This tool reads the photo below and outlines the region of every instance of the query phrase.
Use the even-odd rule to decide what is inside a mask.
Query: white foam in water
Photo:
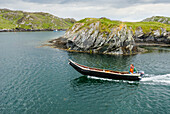
[[[146,74],[147,75],[144,75],[148,77],[143,77],[141,81],[144,82],[153,82],[149,84],[157,84],[170,85],[170,74],[160,75]]]
[[[134,83],[137,83],[134,81],[122,80],[117,80],[104,78],[101,78],[93,76],[87,76],[88,78],[101,80],[108,81],[121,82],[119,81],[123,82]]]
[[[145,75],[141,80],[141,82],[144,82],[144,84],[157,85],[170,85],[170,74],[160,75],[149,74],[145,74]],[[110,81],[120,82],[120,80],[116,80],[110,79],[102,78],[91,76],[87,76],[88,78],[101,80]],[[123,82],[133,83],[137,83],[134,81],[123,80]]]
[[[111,79],[102,78],[91,76],[86,76],[89,78],[94,79],[105,80],[110,81],[114,81]]]

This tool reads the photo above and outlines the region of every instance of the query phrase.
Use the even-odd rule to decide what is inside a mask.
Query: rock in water
[[[140,23],[132,23],[130,27],[129,23],[126,24],[128,25],[121,23],[123,22],[116,21],[112,21],[106,18],[98,19],[87,18],[87,19],[82,20],[78,22],[80,23],[75,23],[71,28],[67,30],[63,37],[56,41],[54,44],[59,45],[59,47],[65,47],[65,49],[68,49],[73,51],[77,51],[93,53],[112,54],[127,54],[125,55],[136,54],[137,52],[141,52],[141,49],[136,46],[135,42],[139,43],[138,44],[138,45],[144,43],[169,43],[170,41],[169,34],[163,26],[163,25],[158,28],[155,24],[155,27],[151,27],[146,24],[147,28],[144,26],[145,24],[141,22],[142,28],[141,26],[137,26],[135,25]],[[61,42],[59,41],[62,40]]]
[[[100,22],[96,22],[89,25],[89,27],[84,27],[83,29],[84,24],[80,23],[76,23],[72,28],[67,31],[63,37],[64,39],[68,39],[67,40],[66,46],[68,50],[69,49],[79,51],[91,52],[95,53],[112,54],[131,54],[136,53],[137,50],[136,49],[133,34],[132,30],[129,29],[128,30],[126,25],[122,25],[119,27],[114,28],[110,33],[106,32],[101,32],[99,27],[101,23]],[[61,48],[61,45],[60,46]]]

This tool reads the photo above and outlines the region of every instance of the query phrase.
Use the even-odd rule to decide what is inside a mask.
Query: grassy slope
[[[5,9],[0,9],[0,29],[12,29],[18,27],[16,28],[33,29],[66,29],[73,25],[73,23],[76,21],[73,19],[67,19],[59,18],[48,13],[37,12],[33,13],[30,12],[14,11],[9,10]]]
[[[151,31],[151,29],[154,30],[160,29],[160,27],[164,28],[168,31],[170,31],[170,25],[157,22],[129,22],[113,21],[106,18],[99,18],[101,19],[95,18],[87,18],[83,19],[75,23],[86,23],[80,28],[87,27],[92,23],[100,22],[101,23],[100,26],[100,32],[111,32],[111,29],[117,27],[121,26],[123,23],[123,25],[127,25],[128,29],[129,28],[131,27],[134,33],[135,31],[139,26],[143,29],[144,33],[147,33]]]
[[[169,24],[168,21],[170,21],[170,17],[158,16],[152,16],[152,17],[144,19],[143,22],[159,22],[160,20],[160,22],[165,24]]]

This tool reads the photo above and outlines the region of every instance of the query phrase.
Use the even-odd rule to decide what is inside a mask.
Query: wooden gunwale
[[[80,67],[91,71],[95,71],[108,73],[115,74],[121,74],[119,75],[126,74],[130,74],[127,72],[122,72],[109,70],[101,69],[97,68],[93,68],[82,65],[79,64],[72,61],[73,63]]]

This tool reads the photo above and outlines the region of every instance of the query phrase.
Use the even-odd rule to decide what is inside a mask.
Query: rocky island
[[[15,11],[7,9],[0,9],[0,32],[12,32],[29,31],[45,31],[62,30],[66,30],[71,26],[73,25],[76,20],[72,18],[60,18],[56,16],[52,15],[48,13],[40,12],[33,12]]]
[[[170,46],[170,26],[169,24],[165,24],[158,22],[127,22],[115,21],[105,18],[99,18],[101,19],[93,18],[86,18],[77,22],[67,30],[65,34],[62,37],[49,41],[50,45],[56,48],[65,49],[70,51],[83,52],[93,53],[112,54],[122,54],[126,55],[135,54],[144,51],[143,49],[139,48],[139,45],[151,44],[166,45]]]

